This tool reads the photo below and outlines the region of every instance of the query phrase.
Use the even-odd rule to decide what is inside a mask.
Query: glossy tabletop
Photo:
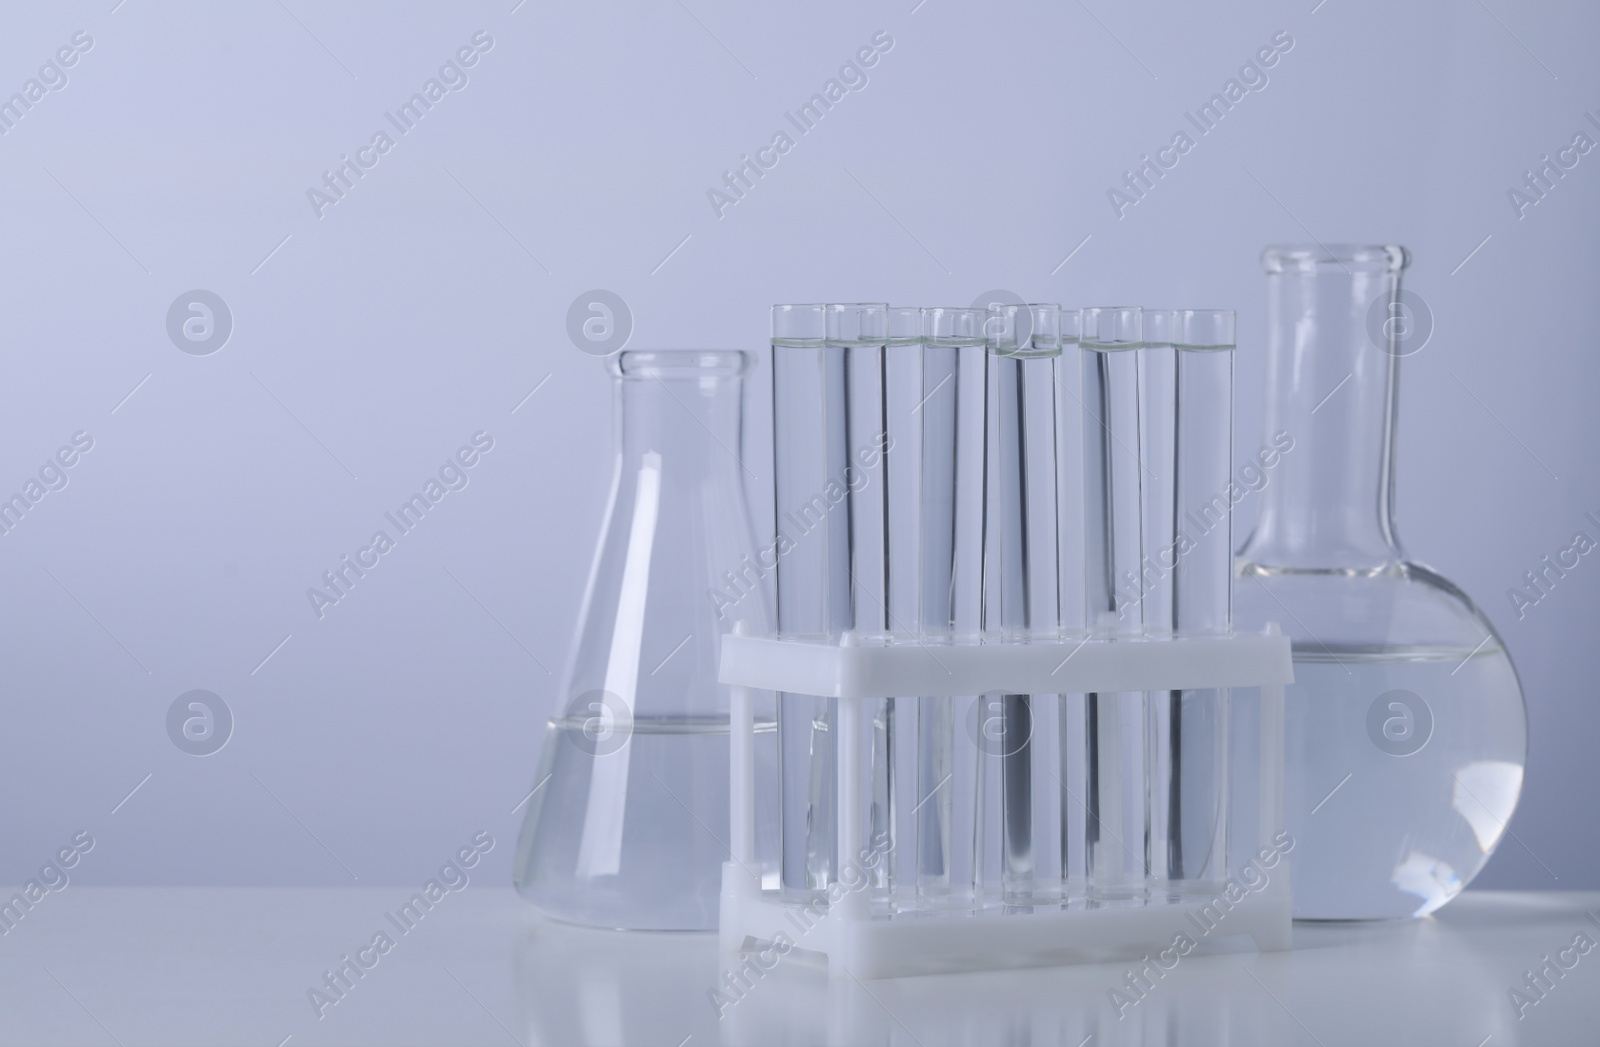
[[[773,958],[770,971],[726,981],[713,934],[611,933],[543,920],[508,889],[472,885],[419,909],[404,888],[298,889],[69,888],[44,897],[0,938],[0,1045],[248,1045],[391,1044],[694,1047],[753,1045],[1100,1047],[1111,1044],[1446,1045],[1600,1044],[1600,923],[1600,894],[1469,892],[1432,918],[1401,923],[1296,926],[1293,952],[1180,957],[1168,969],[1125,963],[862,982],[829,976],[795,957]]]

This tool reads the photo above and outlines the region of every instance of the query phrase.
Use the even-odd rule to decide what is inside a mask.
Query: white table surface
[[[0,939],[0,1045],[246,1045],[393,1044],[699,1047],[703,1045],[977,1045],[1095,1047],[1111,1044],[1427,1045],[1600,1044],[1600,949],[1583,956],[1519,1019],[1509,991],[1524,986],[1524,972],[1572,945],[1580,931],[1600,944],[1600,894],[1469,892],[1431,919],[1372,925],[1297,925],[1292,953],[1185,957],[1120,1019],[1107,991],[1122,986],[1126,963],[869,982],[832,979],[797,960],[783,960],[720,1018],[706,995],[721,974],[713,935],[633,934],[576,928],[543,920],[508,889],[473,886],[447,897],[406,935],[385,919],[410,896],[403,888],[301,889],[86,888],[74,885],[47,897]],[[319,1020],[307,994],[342,957],[370,944],[383,929],[395,945]]]

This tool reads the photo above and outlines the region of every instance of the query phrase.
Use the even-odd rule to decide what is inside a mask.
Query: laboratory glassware
[[[881,615],[886,642],[918,643],[921,588],[919,551],[922,521],[922,318],[921,307],[891,306],[886,312],[881,335],[881,361],[879,382],[861,391],[854,383],[851,390],[877,396],[884,441],[878,490],[861,493],[876,498],[883,515],[880,531],[886,574]],[[908,841],[914,835],[909,824],[914,806],[914,749],[920,713],[917,700],[885,697],[874,711],[869,754],[873,790],[864,825],[868,840]],[[870,867],[873,885],[893,892],[904,878],[914,885],[914,847],[907,846]]]
[[[811,567],[778,594],[810,593],[809,617],[785,616],[793,631],[727,638],[721,677],[732,685],[731,859],[724,867],[723,949],[731,954],[781,934],[857,977],[1103,957],[1191,926],[1201,938],[1252,935],[1263,949],[1287,946],[1290,904],[1282,810],[1282,686],[1290,680],[1291,646],[1282,634],[1231,635],[1226,627],[1231,563],[1226,525],[1211,529],[1222,554],[1175,565],[1160,579],[1149,573],[1152,534],[1177,527],[1179,506],[1228,471],[1231,369],[1179,363],[1192,349],[1226,357],[1217,315],[1180,312],[1142,332],[1137,308],[1064,314],[1053,304],[921,311],[921,337],[913,344],[910,309],[887,309],[879,327],[871,304],[776,311],[775,452],[780,487],[803,496],[826,471],[830,436],[842,467],[854,466],[847,435],[885,428],[882,469],[851,469],[834,493],[843,535],[810,559]],[[799,813],[800,887],[768,875],[758,816],[770,795],[756,778],[754,704],[762,686],[824,710],[798,737],[804,773],[784,777],[782,809]],[[1157,731],[1179,786],[1162,839],[1184,853],[1151,857],[1146,695],[1177,696],[1177,722]],[[1209,718],[1190,716],[1184,698],[1230,687],[1260,692],[1241,721],[1241,760],[1202,760],[1226,729],[1210,699]],[[1232,839],[1220,810],[1230,790],[1214,779],[1237,766],[1244,774]],[[1233,857],[1244,871],[1237,885],[1210,878]],[[1165,352],[1159,389],[1138,361]],[[825,464],[791,477],[806,452]],[[829,533],[815,525],[787,548]]]
[[[1237,555],[1234,615],[1241,629],[1275,619],[1292,638],[1296,681],[1287,694],[1287,830],[1295,837],[1295,916],[1320,919],[1404,917],[1429,914],[1456,896],[1477,874],[1502,838],[1520,795],[1526,752],[1526,717],[1519,681],[1502,640],[1469,597],[1438,573],[1408,558],[1394,529],[1395,455],[1401,357],[1419,348],[1413,300],[1400,289],[1409,254],[1399,245],[1268,246],[1262,256],[1269,289],[1266,441],[1253,462],[1238,466],[1240,479],[1260,486],[1259,520]]]
[[[1176,503],[1179,441],[1176,429],[1179,415],[1177,346],[1180,336],[1181,310],[1144,308],[1141,319],[1142,342],[1137,350],[1139,442],[1137,452],[1144,469],[1140,486],[1143,553],[1139,567],[1138,589],[1141,599],[1141,618],[1144,635],[1150,638],[1170,638],[1174,630],[1174,581],[1170,564],[1164,568],[1161,563],[1162,552],[1175,547],[1177,531]]]
[[[884,302],[774,306],[772,316],[775,525],[779,553],[776,569],[776,624],[779,637],[835,638],[847,631],[884,643],[889,639],[889,579],[886,459],[890,443],[884,407],[888,307]],[[837,867],[835,761],[838,745],[836,701],[808,695],[778,696],[778,743],[782,793],[782,882],[785,889],[805,897],[826,888]],[[888,752],[888,739],[872,741],[867,753]],[[886,716],[873,721],[888,731]]]
[[[986,327],[989,313],[979,308],[935,307],[923,310],[920,399],[921,511],[918,541],[920,556],[919,640],[936,659],[938,647],[979,641],[982,613],[987,375]],[[936,907],[970,901],[975,869],[972,820],[978,757],[962,729],[963,711],[974,710],[979,697],[945,695],[920,699],[917,709],[915,812],[908,822],[914,829],[917,904]]]
[[[1232,391],[1235,319],[1232,310],[1146,310],[1141,384],[1146,460],[1158,478],[1146,485],[1146,571],[1145,618],[1148,637],[1225,636],[1230,632],[1231,547]],[[1149,871],[1169,892],[1211,893],[1227,878],[1229,793],[1228,742],[1230,695],[1224,688],[1152,692],[1147,696],[1149,739]]]
[[[578,618],[578,628],[529,796],[513,874],[517,889],[544,912],[572,922],[625,929],[704,929],[717,924],[719,883],[728,840],[729,712],[727,689],[716,682],[722,637],[740,623],[751,632],[766,632],[770,617],[764,580],[776,550],[756,548],[744,494],[740,461],[741,389],[750,358],[738,351],[624,351],[606,362],[614,384],[616,450],[610,497]],[[772,715],[762,708],[755,716],[770,734]]]
[[[848,458],[844,405],[844,353],[825,347],[827,306],[823,304],[774,305],[771,332],[774,442],[775,540],[781,549],[775,572],[775,625],[779,637],[827,637],[836,635],[850,623],[847,512],[838,506]],[[782,782],[781,837],[781,882],[786,890],[801,893],[825,887],[833,867],[833,703],[817,696],[777,695],[779,767]]]
[[[825,320],[825,350],[843,354],[845,431],[844,445],[850,455],[841,474],[844,479],[843,504],[847,525],[846,559],[849,576],[849,628],[858,642],[888,643],[896,625],[891,616],[891,598],[904,564],[898,554],[891,559],[890,464],[893,436],[889,430],[889,319],[895,316],[897,348],[905,350],[904,312],[882,303],[829,303]],[[830,722],[836,725],[835,759],[859,753],[872,788],[858,817],[864,844],[888,829],[896,799],[892,760],[897,740],[894,697],[884,696],[875,701],[867,723],[839,725],[836,708]],[[867,732],[850,749],[844,748],[842,731],[862,725]],[[880,862],[871,869],[874,884],[882,887],[890,880],[888,863]],[[851,862],[850,854],[839,854],[836,861]]]
[[[989,308],[988,455],[984,565],[984,631],[987,638],[1001,642],[1059,641],[1062,629],[1059,557],[1061,499],[1058,426],[1062,415],[1057,370],[1062,348],[1061,308],[1055,304],[994,305]],[[1059,793],[1044,770],[1056,766],[1058,694],[1001,693],[982,696],[974,740],[978,762],[978,850],[987,860],[979,870],[979,889],[994,888],[1003,897],[1021,903],[1048,897],[1061,889]]]
[[[1148,471],[1140,451],[1138,352],[1144,340],[1140,307],[1097,307],[1082,310],[1080,339],[1083,372],[1086,523],[1086,595],[1090,627],[1097,634],[1137,640],[1143,638],[1143,487]],[[1085,703],[1088,788],[1087,862],[1091,890],[1107,900],[1142,898],[1146,873],[1145,698],[1138,692],[1088,693]]]

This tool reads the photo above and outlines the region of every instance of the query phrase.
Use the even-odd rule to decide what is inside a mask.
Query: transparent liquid
[[[1492,642],[1479,649],[1444,647],[1332,649],[1296,644],[1294,655],[1295,684],[1286,690],[1286,822],[1296,844],[1292,854],[1295,917],[1315,919],[1378,918],[1425,915],[1449,901],[1478,873],[1501,838],[1520,795],[1526,750],[1525,714],[1516,677],[1504,650]]]
[[[618,732],[587,718],[552,719],[548,725],[533,796],[528,805],[514,876],[519,891],[552,916],[582,924],[629,929],[710,929],[717,925],[722,866],[728,855],[729,793],[729,722],[724,716],[636,718],[630,731]],[[755,725],[759,733],[774,730],[768,719]]]

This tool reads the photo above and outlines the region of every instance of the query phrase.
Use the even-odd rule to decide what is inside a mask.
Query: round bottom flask
[[[1395,246],[1269,247],[1263,254],[1270,290],[1266,444],[1258,459],[1265,482],[1258,525],[1237,556],[1236,621],[1250,629],[1274,620],[1292,638],[1295,682],[1286,692],[1286,822],[1293,839],[1294,915],[1302,919],[1361,919],[1427,915],[1453,898],[1478,874],[1502,838],[1520,795],[1526,751],[1526,717],[1518,678],[1498,634],[1461,589],[1403,554],[1392,522],[1399,359],[1413,347],[1399,281],[1409,255]]]

